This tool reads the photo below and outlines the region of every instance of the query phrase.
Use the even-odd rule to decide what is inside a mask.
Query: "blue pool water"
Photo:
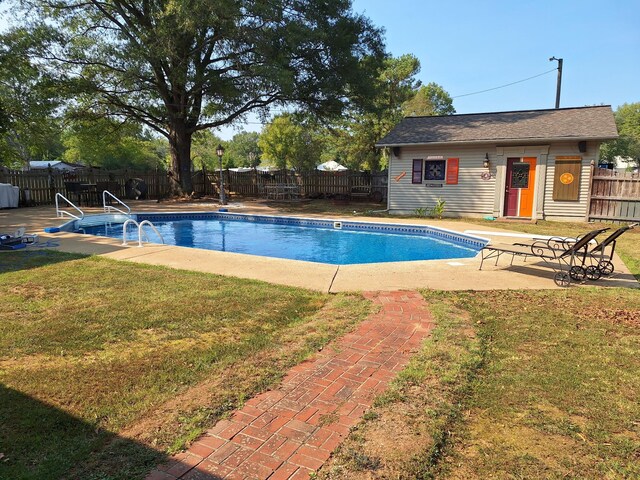
[[[468,258],[476,255],[481,247],[471,242],[457,242],[422,234],[406,234],[372,231],[354,231],[343,229],[237,220],[210,219],[174,219],[166,221],[161,218],[151,219],[167,244],[204,249],[333,264],[354,264],[441,259]],[[102,225],[83,227],[85,233],[122,239],[122,224]],[[132,242],[137,241],[137,230],[132,225],[128,230],[127,238]],[[150,242],[161,242],[150,228],[144,228]],[[383,229],[376,225],[360,228]]]

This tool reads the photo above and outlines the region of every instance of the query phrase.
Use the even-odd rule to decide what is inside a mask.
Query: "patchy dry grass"
[[[159,453],[179,449],[231,409],[278,381],[286,370],[349,328],[369,313],[369,304],[359,297],[329,296],[303,290],[191,272],[54,253],[22,258],[18,252],[1,256],[2,264],[20,267],[0,269],[0,310],[4,318],[0,324],[0,431],[0,478],[25,479],[79,478],[122,479],[139,478],[160,459]]]
[[[384,393],[318,476],[325,479],[416,478],[469,479],[640,478],[640,406],[637,395],[640,385],[640,294],[630,289],[579,289],[556,291],[503,291],[475,293],[423,292],[437,320],[437,329],[388,391]]]
[[[481,339],[476,335],[469,315],[463,310],[453,305],[448,296],[432,293],[431,309],[436,319],[436,327],[420,352],[412,358],[409,364],[390,385],[389,389],[377,398],[372,409],[365,414],[363,420],[352,432],[336,453],[320,472],[318,478],[335,480],[380,478],[395,479],[414,479],[428,471],[429,466],[437,463],[446,440],[444,435],[461,415],[460,399],[466,395],[469,388],[469,379],[480,366],[483,359]]]
[[[174,452],[246,399],[276,383],[288,368],[348,329],[367,314],[370,306],[358,296],[330,296],[255,282],[44,251],[25,256],[18,252],[0,255],[0,457],[0,478],[27,480],[60,478],[98,480],[141,478],[167,452]],[[640,478],[640,297],[638,290],[577,288],[560,291],[457,293],[424,292],[438,325],[419,353],[369,412],[318,476],[325,479],[412,478],[446,478],[455,479]],[[600,225],[541,222],[537,224],[504,224],[504,228],[531,233],[575,235]],[[639,229],[621,236],[617,250],[633,274],[640,279]],[[480,225],[503,226],[477,220]]]
[[[422,353],[414,358],[389,391],[382,395],[338,453],[321,471],[321,479],[405,478],[480,479],[488,478],[521,479],[585,478],[594,479],[640,478],[640,374],[640,295],[637,290],[578,288],[561,291],[548,291],[461,293],[423,292],[438,322],[432,338],[426,339]],[[615,230],[619,225],[543,222],[536,224],[505,224],[467,219],[463,221],[530,233],[572,236],[606,225]],[[617,251],[632,273],[640,280],[640,229],[634,229],[618,239]]]
[[[465,399],[466,419],[440,467],[444,478],[541,478],[640,478],[640,404],[636,395],[640,388],[640,297],[637,291],[618,289],[573,289],[560,292],[497,292],[491,295],[463,294],[454,296],[456,304],[468,311],[477,323],[479,332],[487,341],[486,366],[472,385],[472,393]]]

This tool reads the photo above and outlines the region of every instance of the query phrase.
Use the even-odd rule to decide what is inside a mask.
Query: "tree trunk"
[[[183,123],[177,122],[169,128],[169,144],[171,157],[170,184],[171,194],[176,195],[191,194],[193,191],[193,187],[191,171],[191,161],[190,154],[192,134]]]

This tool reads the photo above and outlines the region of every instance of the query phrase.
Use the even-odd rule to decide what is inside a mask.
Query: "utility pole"
[[[554,61],[554,60],[558,62],[558,74],[557,81],[556,100],[555,107],[556,109],[560,108],[560,104],[561,86],[562,77],[563,59],[561,58],[557,58],[554,56],[549,59],[549,61]]]

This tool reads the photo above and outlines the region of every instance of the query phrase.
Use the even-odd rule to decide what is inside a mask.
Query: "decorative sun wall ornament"
[[[570,184],[574,181],[574,177],[573,174],[566,172],[568,173],[563,173],[560,177],[560,182],[565,185],[569,185]]]

